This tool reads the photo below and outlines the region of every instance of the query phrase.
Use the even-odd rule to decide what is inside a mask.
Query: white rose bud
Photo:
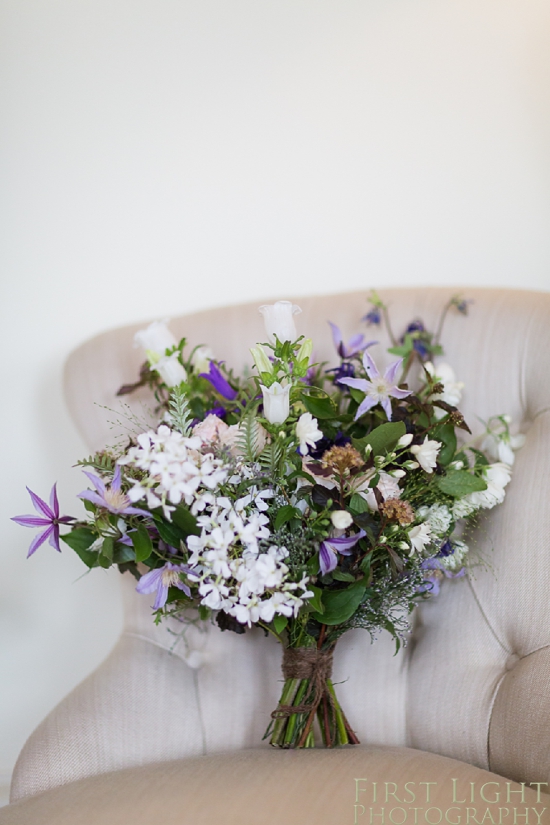
[[[297,335],[293,317],[295,314],[299,314],[302,310],[297,306],[288,301],[279,301],[272,305],[264,305],[259,308],[260,313],[264,316],[264,322],[269,342],[275,344],[275,336],[282,342],[295,340]]]
[[[413,434],[408,433],[404,435],[398,440],[397,445],[399,447],[406,447],[410,445],[413,439]]]
[[[269,388],[261,384],[260,385],[263,397],[264,413],[266,419],[272,424],[282,424],[287,419],[290,409],[290,402],[289,397],[291,385],[283,386],[278,382],[274,382]]]
[[[336,529],[340,530],[344,530],[350,526],[353,522],[353,518],[350,513],[344,510],[338,510],[332,512],[330,517],[333,525]]]
[[[136,333],[134,337],[134,346],[140,346],[149,353],[153,353],[160,357],[164,355],[166,350],[177,345],[177,341],[168,328],[166,321],[154,321],[147,328]]]
[[[170,356],[165,356],[155,363],[151,368],[159,373],[160,377],[167,387],[175,387],[187,380],[187,374],[185,369],[178,360],[177,352]]]

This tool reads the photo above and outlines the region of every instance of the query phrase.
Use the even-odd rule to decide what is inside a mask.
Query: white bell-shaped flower
[[[269,388],[261,384],[260,385],[263,397],[264,414],[266,419],[272,424],[281,424],[287,419],[290,409],[290,401],[289,397],[290,393],[291,385],[282,386],[279,382],[274,382]]]
[[[297,338],[297,334],[293,316],[302,312],[301,308],[288,301],[279,301],[272,305],[264,305],[259,308],[260,313],[263,315],[265,327],[268,337],[270,343],[275,344],[275,335],[282,342],[289,341],[293,341]]]

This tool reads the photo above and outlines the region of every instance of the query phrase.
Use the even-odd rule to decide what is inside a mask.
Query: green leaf
[[[406,432],[406,428],[404,422],[387,422],[377,427],[367,435],[360,439],[352,438],[353,446],[363,455],[367,445],[371,446],[373,455],[376,456],[384,454],[394,448],[397,442]]]
[[[101,554],[104,558],[112,562],[113,558],[114,546],[114,537],[105,537],[102,545]]]
[[[93,551],[88,550],[98,536],[88,528],[84,527],[79,527],[64,535],[59,537],[74,550],[87,567],[92,568],[97,566],[98,562],[98,553]]]
[[[355,582],[356,578],[353,574],[336,569],[331,572],[334,580],[345,582]]]
[[[302,512],[292,505],[285,505],[278,510],[275,518],[274,527],[275,530],[279,530],[284,524],[295,518],[302,518]]]
[[[86,510],[89,512],[95,513],[97,508],[95,504],[94,504],[90,501],[83,499],[83,503]]]
[[[359,389],[355,388],[350,388],[350,394],[354,402],[355,401],[359,406],[365,397],[365,393],[361,392]]]
[[[135,552],[133,548],[119,542],[115,544],[113,555],[113,562],[119,565],[124,564],[135,561]]]
[[[274,617],[273,621],[273,625],[276,632],[279,636],[286,627],[288,623],[288,617],[279,614]]]
[[[329,419],[337,417],[337,410],[331,399],[328,396],[320,398],[303,394],[302,400],[307,410],[318,419]]]
[[[155,525],[163,541],[176,549],[180,549],[180,541],[184,540],[186,536],[175,524],[166,521],[159,516],[155,515],[154,518]]]
[[[446,466],[453,460],[457,446],[457,439],[454,426],[449,422],[435,428],[433,432],[433,438],[441,442],[443,446],[441,448],[438,455],[438,461],[441,465]]]
[[[151,555],[153,548],[151,539],[147,530],[141,523],[136,530],[128,534],[131,538],[135,553],[136,562],[140,562],[145,560]]]
[[[459,498],[471,493],[487,489],[487,484],[480,478],[464,470],[449,470],[445,476],[438,477],[437,484],[440,490],[445,493],[454,497]]]
[[[313,614],[313,618],[323,624],[330,625],[338,625],[343,623],[351,617],[361,603],[366,592],[365,584],[357,583],[352,585],[344,590],[327,590],[323,591],[322,599],[325,609],[324,613]]]
[[[360,514],[369,511],[368,505],[364,497],[357,493],[355,493],[351,498],[349,505],[350,509],[356,514]]]
[[[182,505],[177,505],[175,510],[172,514],[172,521],[187,535],[200,535],[200,530],[197,526],[196,518],[191,514],[189,510]]]
[[[308,590],[314,593],[314,596],[308,600],[307,604],[314,610],[320,614],[324,613],[325,608],[322,599],[323,591],[318,587],[308,584]]]
[[[308,560],[305,566],[307,574],[311,577],[316,576],[319,572],[320,568],[319,561],[319,553],[317,552]],[[311,586],[308,587],[311,589]]]

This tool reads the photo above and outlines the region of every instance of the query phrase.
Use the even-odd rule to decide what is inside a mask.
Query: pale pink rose
[[[378,511],[378,506],[375,495],[372,488],[369,488],[369,484],[375,474],[375,470],[372,470],[362,476],[356,477],[353,487],[354,492],[359,493],[366,501],[370,509],[374,511]],[[377,487],[385,500],[400,498],[402,491],[398,484],[397,479],[384,471],[380,471],[380,478],[378,482]]]
[[[193,428],[193,434],[201,439],[202,443],[210,443],[217,440],[223,441],[222,440],[229,427],[224,421],[214,414],[209,414],[205,419]]]

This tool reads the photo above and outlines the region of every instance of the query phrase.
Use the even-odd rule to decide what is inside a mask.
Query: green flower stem
[[[284,738],[284,746],[291,746],[294,744],[296,724],[298,720],[298,716],[302,716],[305,714],[294,714],[288,718]],[[299,688],[292,703],[293,705],[297,705],[301,704],[306,693],[309,687],[309,678],[301,680]]]
[[[337,699],[332,681],[329,679],[327,682],[327,686],[333,701],[333,704],[336,722],[337,734],[337,744],[341,745],[348,744],[349,740],[346,728],[345,721],[341,708]]]
[[[300,684],[300,680],[296,679],[287,679],[284,685],[279,704],[284,705],[294,704],[294,699],[299,688]],[[275,719],[270,742],[274,746],[282,746],[287,721],[287,717],[279,717]]]

